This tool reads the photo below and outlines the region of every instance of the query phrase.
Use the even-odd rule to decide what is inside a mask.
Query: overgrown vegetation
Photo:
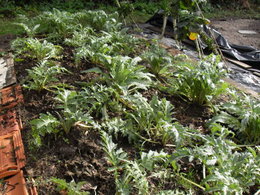
[[[197,63],[187,57],[185,60],[170,55],[156,43],[139,39],[129,34],[120,22],[117,14],[108,14],[103,11],[85,11],[72,13],[55,9],[44,13],[29,20],[24,17],[24,22],[20,24],[27,33],[26,37],[18,39],[12,44],[17,56],[32,62],[33,66],[28,70],[28,75],[24,86],[31,91],[43,91],[51,94],[54,105],[48,112],[39,113],[39,117],[31,121],[31,146],[35,149],[43,147],[49,137],[49,144],[55,145],[55,141],[61,138],[65,140],[71,145],[69,136],[71,131],[93,131],[97,132],[102,146],[107,163],[107,168],[113,176],[116,194],[246,194],[257,193],[257,187],[260,183],[259,129],[260,125],[259,114],[259,100],[242,101],[233,97],[229,94],[230,102],[219,103],[215,98],[224,95],[227,85],[220,79],[226,74],[221,65],[219,57],[213,55]],[[211,121],[209,127],[203,131],[187,124],[183,125],[177,120],[175,114],[176,110],[171,101],[177,97],[181,97],[179,101],[186,102],[190,105],[197,104],[201,107],[209,106],[211,115],[215,115]],[[57,179],[53,178],[52,182],[56,183],[59,191],[65,190],[66,194],[89,194],[83,188],[84,183],[65,178]],[[72,50],[71,54],[72,61],[68,66],[61,54],[62,48]],[[68,83],[62,83],[62,77],[73,77],[72,82]],[[93,74],[95,78],[88,80],[83,77]],[[84,78],[76,81],[76,73]],[[75,71],[73,75],[65,66]]]
[[[152,1],[148,0],[134,1],[119,1],[122,5],[122,9],[118,9],[115,0],[112,0],[103,4],[104,1],[100,1],[68,0],[38,1],[25,0],[21,1],[9,0],[1,0],[0,3],[1,6],[0,11],[0,34],[13,34],[17,35],[22,33],[22,31],[17,29],[13,22],[19,22],[18,16],[21,14],[26,15],[29,17],[33,16],[38,15],[43,11],[50,11],[54,8],[72,13],[76,12],[80,10],[85,10],[102,9],[108,12],[112,13],[116,11],[120,11],[126,15],[131,14],[131,18],[126,17],[126,22],[132,22],[133,19],[138,22],[144,22],[148,20],[152,15],[162,8],[160,4],[161,1]],[[259,0],[252,0],[250,9],[243,9],[240,3],[235,2],[237,1],[228,2],[220,0],[222,1],[214,1],[208,2],[203,4],[202,9],[204,11],[207,18],[217,18],[234,17],[253,18],[260,19],[259,8]]]

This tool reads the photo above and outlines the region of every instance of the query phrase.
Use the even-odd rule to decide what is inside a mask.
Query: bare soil
[[[227,39],[229,43],[246,46],[252,46],[257,49],[260,49],[260,20],[250,19],[227,19],[223,20],[213,20],[211,26],[221,33]],[[252,30],[257,32],[259,34],[250,35],[240,34],[238,31],[241,30]]]
[[[12,40],[16,38],[16,37],[15,35],[7,34],[5,35],[0,35],[0,52],[8,52],[6,51],[10,50],[10,44]]]

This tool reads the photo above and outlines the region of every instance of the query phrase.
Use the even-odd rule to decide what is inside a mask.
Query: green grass
[[[148,19],[152,17],[152,14],[150,14],[140,11],[136,10],[132,15],[133,18],[136,23],[145,23]],[[131,22],[130,20],[129,22]]]
[[[22,29],[20,28],[16,25],[13,23],[17,22],[17,19],[15,18],[4,18],[0,19],[0,35],[10,34],[17,35],[21,34],[22,33]]]
[[[250,19],[260,19],[260,6],[252,6],[252,9],[247,10],[245,9],[229,9],[221,7],[222,8],[211,8],[205,12],[204,11],[204,16],[207,18],[211,19],[215,19],[232,18]]]

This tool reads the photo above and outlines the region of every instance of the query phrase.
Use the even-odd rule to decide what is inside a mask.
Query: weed
[[[88,195],[91,193],[84,191],[82,191],[83,186],[87,183],[85,182],[79,182],[77,183],[73,180],[70,182],[69,183],[62,179],[55,178],[51,178],[51,182],[52,182],[57,185],[57,191],[61,193],[65,193],[69,195]]]

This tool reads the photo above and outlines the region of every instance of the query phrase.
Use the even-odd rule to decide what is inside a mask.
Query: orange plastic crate
[[[23,145],[20,131],[15,131],[4,136],[0,136],[0,179],[16,174],[21,168],[25,166],[25,162],[24,147]]]
[[[1,184],[0,182],[0,194],[7,195],[29,195],[29,194],[26,187],[26,183],[23,175],[23,171],[19,171],[17,174],[4,180]]]
[[[22,103],[23,102],[23,98],[21,86],[18,83],[17,85],[13,85],[9,87],[1,89],[0,92],[0,111],[3,110],[15,107],[18,103]]]
[[[14,131],[20,131],[22,128],[22,123],[20,117],[18,113],[15,109],[8,109],[10,110],[5,110],[1,112],[0,113],[0,136],[7,135],[8,133],[12,133]]]

